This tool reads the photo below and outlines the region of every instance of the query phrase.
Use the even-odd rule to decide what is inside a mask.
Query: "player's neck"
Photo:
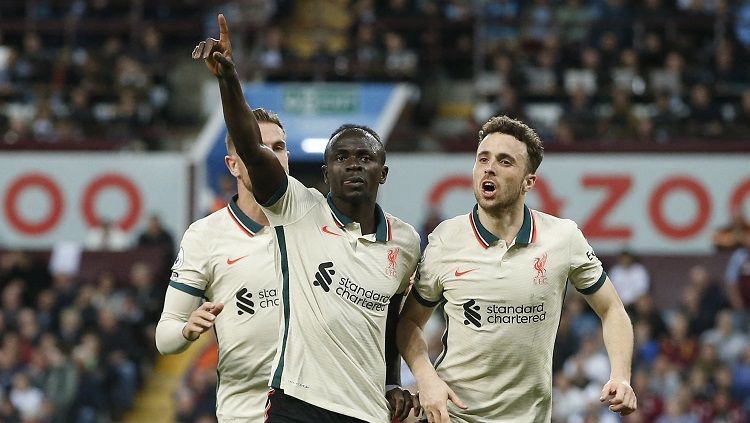
[[[514,240],[523,223],[524,215],[524,206],[523,202],[519,202],[510,207],[498,209],[489,210],[479,207],[478,212],[479,218],[482,225],[493,234],[504,241],[509,244]]]
[[[366,201],[354,203],[346,201],[341,201],[334,197],[333,198],[334,204],[339,211],[352,220],[359,223],[362,234],[368,234],[376,232],[375,206],[375,202]]]
[[[257,223],[264,226],[268,226],[269,222],[266,216],[255,199],[252,193],[249,192],[240,188],[237,201],[237,205],[244,214]]]

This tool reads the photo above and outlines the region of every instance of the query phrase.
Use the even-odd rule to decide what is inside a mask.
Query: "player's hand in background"
[[[386,392],[386,398],[388,402],[392,418],[400,422],[407,418],[413,408],[416,417],[421,410],[418,397],[411,394],[412,393],[408,390],[397,387]]]
[[[602,402],[608,402],[610,410],[618,413],[623,416],[630,414],[637,409],[637,398],[632,388],[628,382],[624,381],[619,381],[609,380],[604,386],[601,393],[600,400]]]
[[[183,328],[182,333],[185,338],[190,341],[194,341],[200,337],[200,335],[211,329],[214,324],[216,316],[223,310],[224,304],[220,303],[204,302],[202,305],[191,313],[186,324]]]
[[[232,57],[231,45],[227,23],[223,14],[219,14],[217,18],[220,32],[219,41],[213,38],[209,38],[199,43],[194,49],[191,56],[195,60],[203,60],[209,70],[212,74],[218,78],[226,77],[234,71],[234,65]]]

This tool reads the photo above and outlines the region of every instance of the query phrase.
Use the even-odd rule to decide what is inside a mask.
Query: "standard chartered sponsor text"
[[[544,309],[544,302],[531,305],[519,305],[515,306],[509,305],[498,305],[494,304],[486,306],[487,316],[487,322],[491,324],[523,324],[536,323],[544,321],[546,317],[546,312]]]
[[[342,277],[339,282],[339,286],[335,289],[336,294],[349,301],[363,308],[376,311],[384,311],[390,300],[390,296],[381,294],[371,289],[366,289],[352,281],[347,277]]]

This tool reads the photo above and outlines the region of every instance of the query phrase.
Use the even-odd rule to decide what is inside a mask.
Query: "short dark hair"
[[[330,136],[327,144],[325,148],[324,159],[327,159],[329,155],[331,143],[334,138],[340,134],[352,130],[359,130],[364,132],[372,136],[379,144],[383,152],[383,162],[385,162],[385,150],[384,145],[380,137],[375,130],[366,125],[356,124],[347,123],[342,125],[335,130],[333,132]]]
[[[279,126],[286,137],[285,130],[278,115],[278,114],[263,108],[256,108],[252,110],[253,114],[258,123],[271,123]],[[228,153],[230,150],[230,148],[234,148],[234,144],[231,136],[227,133],[225,140],[225,144]]]
[[[498,133],[512,136],[526,145],[529,162],[527,170],[531,173],[535,173],[543,160],[544,150],[543,144],[539,137],[533,129],[519,120],[513,119],[504,115],[490,118],[482,127],[478,134],[480,143],[487,136],[493,133]]]

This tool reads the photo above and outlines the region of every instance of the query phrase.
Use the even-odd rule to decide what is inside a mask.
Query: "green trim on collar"
[[[382,208],[377,204],[375,204],[375,210],[376,228],[375,235],[376,241],[380,241],[384,242],[391,240],[391,230],[390,223]],[[355,221],[342,213],[334,204],[331,194],[327,194],[327,202],[332,212],[334,219],[341,228]]]
[[[531,243],[533,239],[533,229],[534,231],[533,218],[530,209],[524,204],[524,217],[522,225],[517,234],[515,239],[515,243],[519,245],[525,246]]]
[[[493,234],[483,226],[479,218],[478,213],[478,204],[475,204],[472,213],[472,221],[475,229],[475,233],[480,240],[486,247],[488,247],[493,243],[499,240],[499,238]]]
[[[329,193],[327,196],[327,200],[328,204],[331,209],[333,215],[338,224],[342,227],[354,221],[348,217],[341,212],[335,205],[332,198],[332,195]]]
[[[237,194],[233,196],[228,205],[229,209],[232,214],[244,228],[248,230],[253,235],[262,230],[264,226],[256,222],[244,213],[237,204],[238,195]]]
[[[384,242],[390,240],[390,225],[386,216],[384,212],[380,206],[377,204],[375,205],[376,223],[376,241],[380,241]]]
[[[524,204],[524,216],[522,224],[515,238],[514,243],[520,246],[526,246],[533,242],[535,237],[535,225],[531,210]],[[487,248],[500,239],[482,225],[478,213],[478,204],[475,205],[470,216],[470,219],[476,236],[481,245]]]

